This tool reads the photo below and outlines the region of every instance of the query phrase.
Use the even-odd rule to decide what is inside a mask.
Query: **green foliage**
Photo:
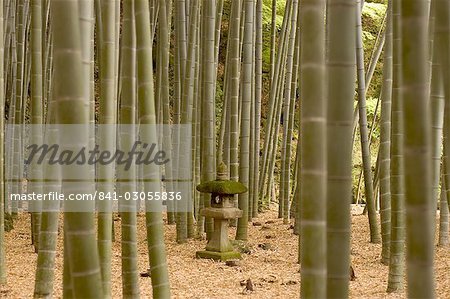
[[[382,107],[378,107],[377,115],[375,116],[375,111],[378,99],[379,98],[368,98],[367,101],[367,116],[369,121],[370,121],[369,125],[376,116],[378,120],[379,116],[380,118],[380,108]],[[379,128],[377,125],[375,129],[373,132],[373,137],[371,138],[378,139],[379,139],[380,133]]]
[[[364,44],[370,43],[374,43],[376,39],[376,35],[374,35],[370,32],[366,31],[363,31],[362,37],[363,37]]]
[[[387,5],[386,4],[378,3],[366,2],[362,13],[363,35],[364,50],[366,70],[368,65],[371,58],[371,54],[375,46],[377,36],[380,29],[383,24],[383,21]],[[378,97],[381,90],[383,57],[381,56],[378,64],[375,70],[371,84],[368,89],[367,98],[374,97]],[[382,1],[376,1],[379,2],[384,2]],[[370,116],[369,119],[370,122]]]
[[[366,51],[370,50],[366,56],[368,60],[370,53],[374,45],[372,44],[375,42],[378,32],[382,25],[384,16],[386,9],[386,5],[377,3],[366,3],[362,12],[363,32],[363,40],[365,47]]]
[[[272,15],[272,0],[263,0],[263,50],[263,72],[268,73],[270,70],[270,48]],[[277,0],[277,6],[276,27],[277,31],[281,29],[284,13],[286,2],[286,0]]]
[[[272,6],[272,0],[263,0],[263,26],[267,26],[270,28],[271,24]],[[280,28],[283,20],[283,17],[285,8],[286,0],[277,0],[276,4],[277,10],[276,25],[279,29]]]
[[[378,30],[382,24],[384,15],[386,10],[386,6],[385,4],[377,3],[373,3],[367,2],[369,3],[365,3],[362,13],[363,15],[363,19],[366,18],[366,20],[371,22],[371,24],[367,23],[364,25],[369,26],[369,30],[373,29]]]
[[[263,71],[264,73],[268,73],[270,70],[270,47],[263,47],[262,57],[263,61]],[[263,41],[264,45],[269,44],[270,44],[270,36],[269,38],[266,34],[265,37],[263,34]]]

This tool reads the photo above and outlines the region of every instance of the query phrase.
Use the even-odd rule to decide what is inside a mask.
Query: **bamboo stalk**
[[[5,196],[5,178],[4,167],[0,167],[0,285],[5,284],[7,279],[6,274],[5,251],[4,239],[5,235],[4,234]],[[5,53],[4,42],[0,47],[0,166],[5,164],[4,152],[5,154],[5,137],[4,133],[5,117],[5,98],[4,96],[5,92],[4,85],[5,87],[4,72],[4,61]],[[5,34],[5,30],[4,7],[3,4],[0,8],[0,38],[4,41]],[[8,3],[10,1],[5,1]]]
[[[381,262],[386,265],[389,264],[391,240],[391,197],[390,172],[391,162],[390,158],[391,134],[391,116],[392,80],[392,2],[390,2],[388,8],[388,16],[386,32],[386,41],[384,53],[383,78],[381,113],[380,136],[380,147],[379,151],[380,159],[380,214],[382,245]]]
[[[366,91],[364,69],[364,54],[362,36],[361,9],[360,0],[357,0],[356,23],[356,33],[357,31],[356,44],[357,70],[358,84],[358,91],[359,123],[362,154],[365,189],[366,202],[368,209],[370,232],[370,239],[371,243],[378,243],[381,241],[378,224],[377,224],[375,204],[373,197],[373,190],[371,166],[370,151],[368,136],[366,102]]]
[[[328,143],[327,150],[327,232],[327,298],[348,298],[350,259],[350,217],[351,189],[352,185],[351,170],[352,149],[351,145],[352,135],[353,102],[355,75],[355,44],[354,27],[356,23],[356,1],[338,1],[332,0],[328,1],[327,20],[328,43],[327,64],[329,79],[327,95],[328,99],[327,132]],[[334,252],[341,252],[339,256]]]
[[[122,89],[120,111],[120,121],[123,126],[120,131],[120,146],[124,149],[130,149],[133,145],[136,139],[136,74],[136,34],[134,8],[134,1],[125,1],[123,7],[123,24],[121,53],[122,57],[121,80]],[[121,212],[121,219],[122,241],[121,245],[122,253],[122,296],[125,298],[139,298],[139,282],[137,238],[137,222],[136,207],[135,203],[123,199],[119,204]],[[119,178],[127,180],[119,185],[121,193],[137,191],[136,178],[136,166],[132,164],[129,170],[118,169],[123,173]]]
[[[407,293],[410,298],[433,298],[435,294],[433,258],[435,202],[432,198],[431,163],[431,136],[428,79],[428,18],[429,18],[427,1],[401,1],[400,17],[401,35],[401,86],[404,114],[404,150],[405,172],[405,185],[406,239]]]
[[[325,298],[327,289],[323,287],[327,283],[326,269],[327,265],[326,222],[326,187],[326,177],[327,155],[326,117],[327,101],[325,88],[326,84],[325,59],[325,25],[324,20],[326,1],[317,1],[303,0],[301,4],[300,15],[301,37],[300,80],[302,104],[301,117],[301,130],[302,134],[301,149],[301,183],[308,187],[300,190],[301,236],[300,244],[301,282],[301,298]]]
[[[152,45],[150,37],[150,21],[148,1],[144,0],[135,0],[136,35],[137,37],[137,75],[139,118],[140,125],[155,125],[156,119],[155,112],[152,59]],[[163,221],[161,212],[153,211],[156,207],[150,205],[147,200],[146,222],[148,250],[153,291],[154,298],[170,298],[170,289],[166,258],[166,251],[164,242]],[[144,191],[160,191],[160,178],[158,166],[152,165],[148,165],[144,167],[144,176],[145,180],[144,187]],[[157,143],[156,129],[150,127],[140,132],[143,137],[142,141],[150,144]],[[148,181],[152,178],[155,182]]]
[[[56,102],[56,121],[60,124],[87,124],[89,119],[87,107],[89,99],[85,97],[83,92],[85,83],[82,79],[82,62],[80,38],[79,13],[76,1],[54,0],[52,4],[52,28],[54,39],[54,52],[55,58],[54,63],[55,81],[53,90]],[[65,226],[67,257],[74,297],[83,298],[93,297],[98,298],[102,297],[101,277],[94,226],[94,216],[92,212],[66,212],[65,217]],[[88,145],[88,132],[81,131],[73,136],[59,136],[61,144],[77,148],[81,148]],[[65,181],[63,185],[63,193],[74,191],[90,193],[94,190],[89,190],[89,186],[78,183],[72,183]],[[87,169],[67,167],[62,172],[63,178],[83,177]],[[84,203],[86,210],[93,210],[93,203]],[[73,208],[76,203],[66,202],[67,210]]]

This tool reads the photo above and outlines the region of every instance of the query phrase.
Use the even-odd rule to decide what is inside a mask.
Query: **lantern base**
[[[241,254],[238,252],[232,251],[222,252],[218,252],[203,250],[205,251],[197,251],[196,254],[196,258],[208,259],[212,259],[218,261],[224,261],[236,259],[241,259]]]

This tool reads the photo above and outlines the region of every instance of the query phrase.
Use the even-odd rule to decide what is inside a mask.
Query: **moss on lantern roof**
[[[199,192],[206,193],[212,193],[220,195],[228,195],[239,194],[247,192],[247,187],[239,182],[227,180],[216,180],[207,182],[198,185],[196,188]]]

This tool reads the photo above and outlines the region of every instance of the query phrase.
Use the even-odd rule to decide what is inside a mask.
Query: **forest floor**
[[[253,220],[261,225],[255,226],[249,223],[249,241],[246,247],[249,252],[235,266],[231,267],[222,262],[195,259],[195,252],[205,247],[206,240],[192,240],[184,244],[176,244],[175,239],[175,225],[165,226],[172,296],[178,298],[297,298],[299,294],[300,282],[299,265],[297,264],[298,238],[292,235],[292,229],[277,217],[276,211],[271,209]],[[388,267],[380,263],[381,244],[369,244],[368,220],[366,216],[352,215],[352,249],[351,258],[356,277],[350,284],[351,298],[405,298],[405,293],[386,294]],[[0,288],[0,298],[32,298],[34,284],[33,282],[37,255],[33,251],[29,229],[29,214],[20,214],[15,224],[16,229],[6,234],[8,283]],[[450,249],[436,247],[436,267],[437,295],[441,298],[450,298]],[[115,241],[113,247],[113,259],[112,272],[114,298],[121,298],[120,241]],[[139,268],[141,272],[146,272],[148,265],[144,214],[138,216],[139,250]],[[62,247],[62,239],[60,234],[58,245],[56,276],[54,287],[55,298],[61,298],[62,264],[63,260]],[[151,298],[151,281],[149,277],[140,277],[141,298]],[[120,240],[120,217],[115,217],[116,240]],[[244,283],[249,278],[252,282],[254,291],[244,291]],[[230,229],[230,236],[234,235],[234,230]]]

